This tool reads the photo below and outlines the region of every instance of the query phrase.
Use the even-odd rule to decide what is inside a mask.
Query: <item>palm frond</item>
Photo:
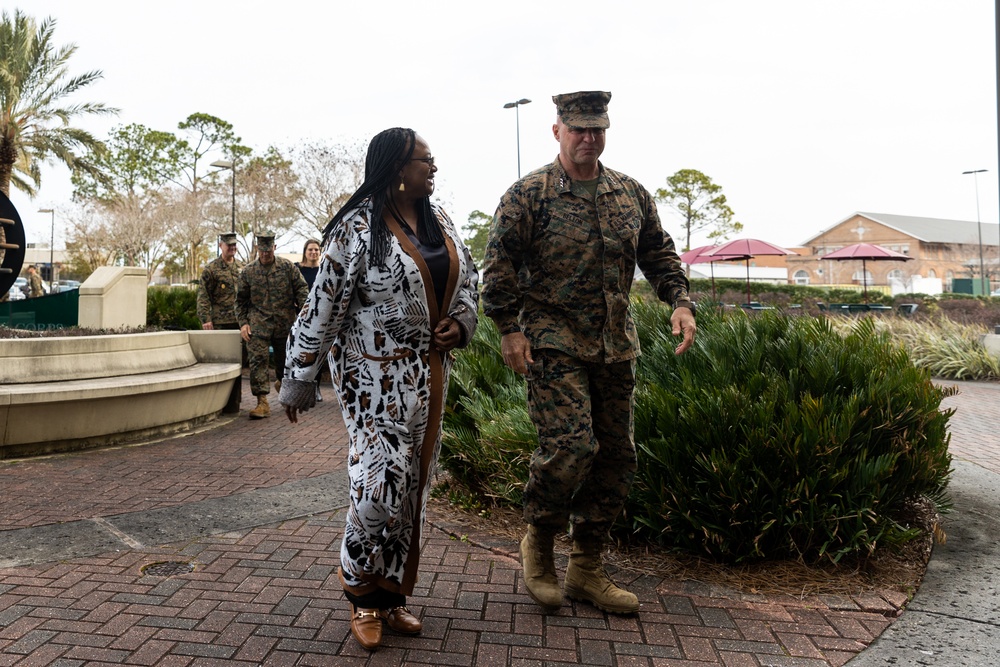
[[[41,183],[39,164],[53,158],[64,163],[72,170],[89,168],[89,164],[82,156],[89,152],[100,150],[102,144],[88,132],[72,126],[73,121],[83,116],[116,114],[118,110],[97,102],[80,102],[62,106],[65,99],[99,80],[103,74],[97,70],[74,76],[69,76],[69,62],[77,47],[71,44],[57,48],[53,46],[55,20],[47,19],[38,22],[16,9],[13,14],[3,11],[0,15],[0,190],[9,195],[10,184],[32,196]]]

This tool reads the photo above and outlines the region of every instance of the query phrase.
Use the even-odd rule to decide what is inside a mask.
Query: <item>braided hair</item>
[[[370,201],[372,209],[370,223],[371,235],[371,244],[369,256],[369,266],[384,266],[389,249],[390,233],[382,215],[387,205],[394,212],[394,207],[389,192],[392,182],[400,167],[410,160],[414,150],[416,133],[413,129],[396,127],[382,131],[371,140],[367,152],[364,181],[358,189],[338,211],[323,232],[324,242],[328,241],[330,235],[347,213]],[[429,197],[424,197],[417,210],[418,216],[417,237],[426,245],[438,247],[444,243],[444,236],[439,223],[431,208]]]

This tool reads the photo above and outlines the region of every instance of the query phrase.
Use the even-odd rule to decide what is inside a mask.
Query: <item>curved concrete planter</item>
[[[241,372],[241,353],[239,331],[183,331],[118,335],[4,340],[0,353],[0,459],[34,455],[118,444],[175,431],[216,418],[226,404],[234,382]]]

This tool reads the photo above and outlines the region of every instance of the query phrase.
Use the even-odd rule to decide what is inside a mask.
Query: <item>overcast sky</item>
[[[613,95],[604,164],[637,178],[654,193],[677,169],[699,169],[721,186],[747,236],[794,246],[858,211],[976,220],[976,183],[962,171],[988,168],[977,180],[981,220],[998,221],[997,116],[994,4],[988,0],[642,0],[556,2],[547,0],[397,2],[237,1],[21,0],[6,7],[56,19],[55,43],[78,45],[71,73],[102,69],[105,77],[80,97],[121,108],[119,117],[80,122],[103,138],[113,126],[132,122],[171,132],[189,113],[205,112],[231,122],[244,143],[258,150],[307,140],[364,141],[389,126],[412,126],[427,140],[439,163],[438,192],[456,221],[465,221],[473,209],[493,213],[500,196],[517,177],[516,122],[519,118],[522,173],[554,160],[558,147],[550,132],[555,113],[551,95],[580,90],[609,90]],[[47,167],[36,199],[12,191],[30,242],[48,242],[50,218],[36,209],[68,206],[71,189],[65,169]],[[680,238],[677,216],[661,206],[665,229]],[[533,100],[516,112],[502,104],[523,98]]]

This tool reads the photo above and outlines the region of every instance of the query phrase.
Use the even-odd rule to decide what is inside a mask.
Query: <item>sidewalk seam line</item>
[[[961,621],[968,622],[991,627],[1000,627],[1000,625],[996,622],[941,612],[928,609],[924,609],[916,608],[912,606],[908,606],[905,611],[910,611]]]
[[[122,531],[102,517],[95,517],[90,520],[106,529],[125,544],[134,550],[144,550],[145,546],[140,542],[129,535]]]

